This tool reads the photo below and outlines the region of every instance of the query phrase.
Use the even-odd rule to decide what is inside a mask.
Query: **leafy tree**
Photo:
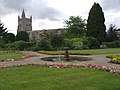
[[[3,22],[2,24],[0,20],[0,36],[4,36],[5,33],[7,33],[6,29],[8,28],[4,28]]]
[[[12,42],[16,41],[15,40],[15,35],[12,33],[5,33],[7,34],[3,34],[5,35],[3,36],[5,40],[7,43]]]
[[[85,20],[84,20],[79,16],[70,16],[69,20],[66,20],[65,23],[65,27],[67,27],[66,37],[67,36],[69,38],[81,37],[81,36],[85,35],[86,29],[86,25]]]
[[[104,40],[105,42],[106,30],[105,32],[106,28],[106,27],[104,23],[105,21],[104,14],[102,10],[102,8],[98,3],[94,3],[94,4],[90,10],[87,22],[87,36],[90,36],[98,39],[98,40],[101,44]]]
[[[108,31],[107,30],[106,41],[108,42],[112,42],[118,39],[117,34],[117,30],[116,26],[111,24]]]
[[[17,33],[16,37],[16,41],[22,40],[28,42],[29,40],[29,36],[27,32],[25,31],[21,31]]]

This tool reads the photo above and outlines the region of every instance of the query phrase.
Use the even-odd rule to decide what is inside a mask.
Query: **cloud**
[[[31,9],[30,7],[28,11],[31,13],[32,13],[33,16],[35,16],[35,18],[46,19],[50,19],[48,20],[54,21],[58,20],[59,16],[61,15],[60,11],[59,11],[56,9],[52,7],[49,7],[44,1],[40,0],[39,2],[32,2],[31,7]]]
[[[58,10],[52,7],[49,7],[47,3],[48,2],[46,2],[43,0],[0,0],[0,7],[1,5],[0,9],[1,9],[0,15],[6,15],[14,13],[18,13],[22,12],[23,9],[25,9],[27,13],[31,15],[36,19],[47,19],[53,21],[59,20],[59,16],[61,15],[61,12]]]
[[[100,0],[100,2],[105,10],[108,11],[112,11],[116,12],[120,10],[120,0]]]

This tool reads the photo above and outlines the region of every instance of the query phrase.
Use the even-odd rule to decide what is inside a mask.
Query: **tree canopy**
[[[107,42],[112,42],[118,39],[117,33],[117,29],[115,25],[111,24],[110,25],[110,26],[107,32],[106,39]]]
[[[3,34],[5,35],[3,36],[5,40],[7,43],[12,42],[16,41],[15,40],[15,35],[12,33],[5,33],[7,34]]]
[[[29,40],[29,36],[27,32],[25,31],[21,31],[19,32],[18,32],[16,36],[16,40],[18,41],[22,40],[28,42]]]
[[[98,39],[98,40],[101,44],[104,40],[105,42],[106,31],[106,27],[104,23],[105,21],[104,14],[102,10],[102,8],[98,3],[94,3],[94,4],[90,10],[87,22],[87,36],[90,36]]]
[[[6,30],[8,29],[6,28],[4,28],[3,22],[2,24],[0,20],[0,36],[5,36],[3,35],[8,32]]]
[[[86,26],[85,19],[84,20],[79,16],[70,16],[70,18],[69,19],[65,21],[65,26],[67,29],[66,36],[68,36],[70,38],[80,37],[84,35],[85,35],[86,30]]]

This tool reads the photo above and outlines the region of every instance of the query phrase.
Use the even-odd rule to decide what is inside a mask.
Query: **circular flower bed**
[[[87,68],[91,68],[99,70],[105,71],[116,74],[120,75],[120,69],[114,68],[115,67],[111,68],[106,66],[99,65],[89,64],[84,64],[84,63],[79,65],[73,64],[49,64],[45,63],[39,64],[30,63],[24,64],[20,63],[22,64],[18,64],[13,66],[4,65],[0,65],[0,68],[9,68],[19,66],[38,66],[43,67],[56,68],[81,68],[82,67]]]

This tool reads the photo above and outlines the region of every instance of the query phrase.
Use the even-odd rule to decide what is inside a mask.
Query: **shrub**
[[[120,47],[120,40],[115,40],[117,41],[112,42],[107,46],[110,48],[116,48]]]
[[[64,39],[61,35],[55,34],[57,35],[53,35],[51,38],[51,43],[52,47],[56,48],[60,47],[64,45]]]
[[[83,49],[83,43],[81,38],[72,38],[71,40],[73,43],[74,49],[76,50]]]
[[[0,38],[0,49],[3,49],[5,44],[5,40],[1,37]]]
[[[64,42],[65,46],[64,44],[65,47],[70,47],[68,48],[72,50],[73,48],[74,50],[74,46],[73,43],[70,39],[66,39],[64,40],[65,44]]]
[[[107,55],[106,57],[111,59],[111,61],[109,62],[120,64],[120,56],[118,55],[112,54],[114,55]]]
[[[92,37],[86,37],[82,38],[83,45],[85,49],[99,49],[100,48],[100,44],[98,40],[96,38]]]
[[[15,50],[27,50],[27,48],[29,48],[31,46],[30,43],[28,43],[24,41],[17,41],[15,42],[6,44],[6,49]],[[30,45],[30,46],[29,47],[29,45]]]
[[[65,39],[65,43],[68,42],[70,42],[68,44],[69,46],[67,47],[69,47],[76,50],[85,49],[96,49],[100,48],[100,45],[97,39],[92,37],[84,37],[80,38],[75,38],[69,39]]]
[[[17,33],[16,37],[16,41],[20,41],[20,40],[28,42],[29,40],[29,36],[27,32],[25,31],[21,31]]]
[[[15,35],[11,33],[6,33],[4,36],[4,38],[7,44],[8,43],[16,41],[15,40]]]
[[[51,50],[51,48],[50,41],[48,39],[44,38],[40,40],[36,45],[36,50]]]

